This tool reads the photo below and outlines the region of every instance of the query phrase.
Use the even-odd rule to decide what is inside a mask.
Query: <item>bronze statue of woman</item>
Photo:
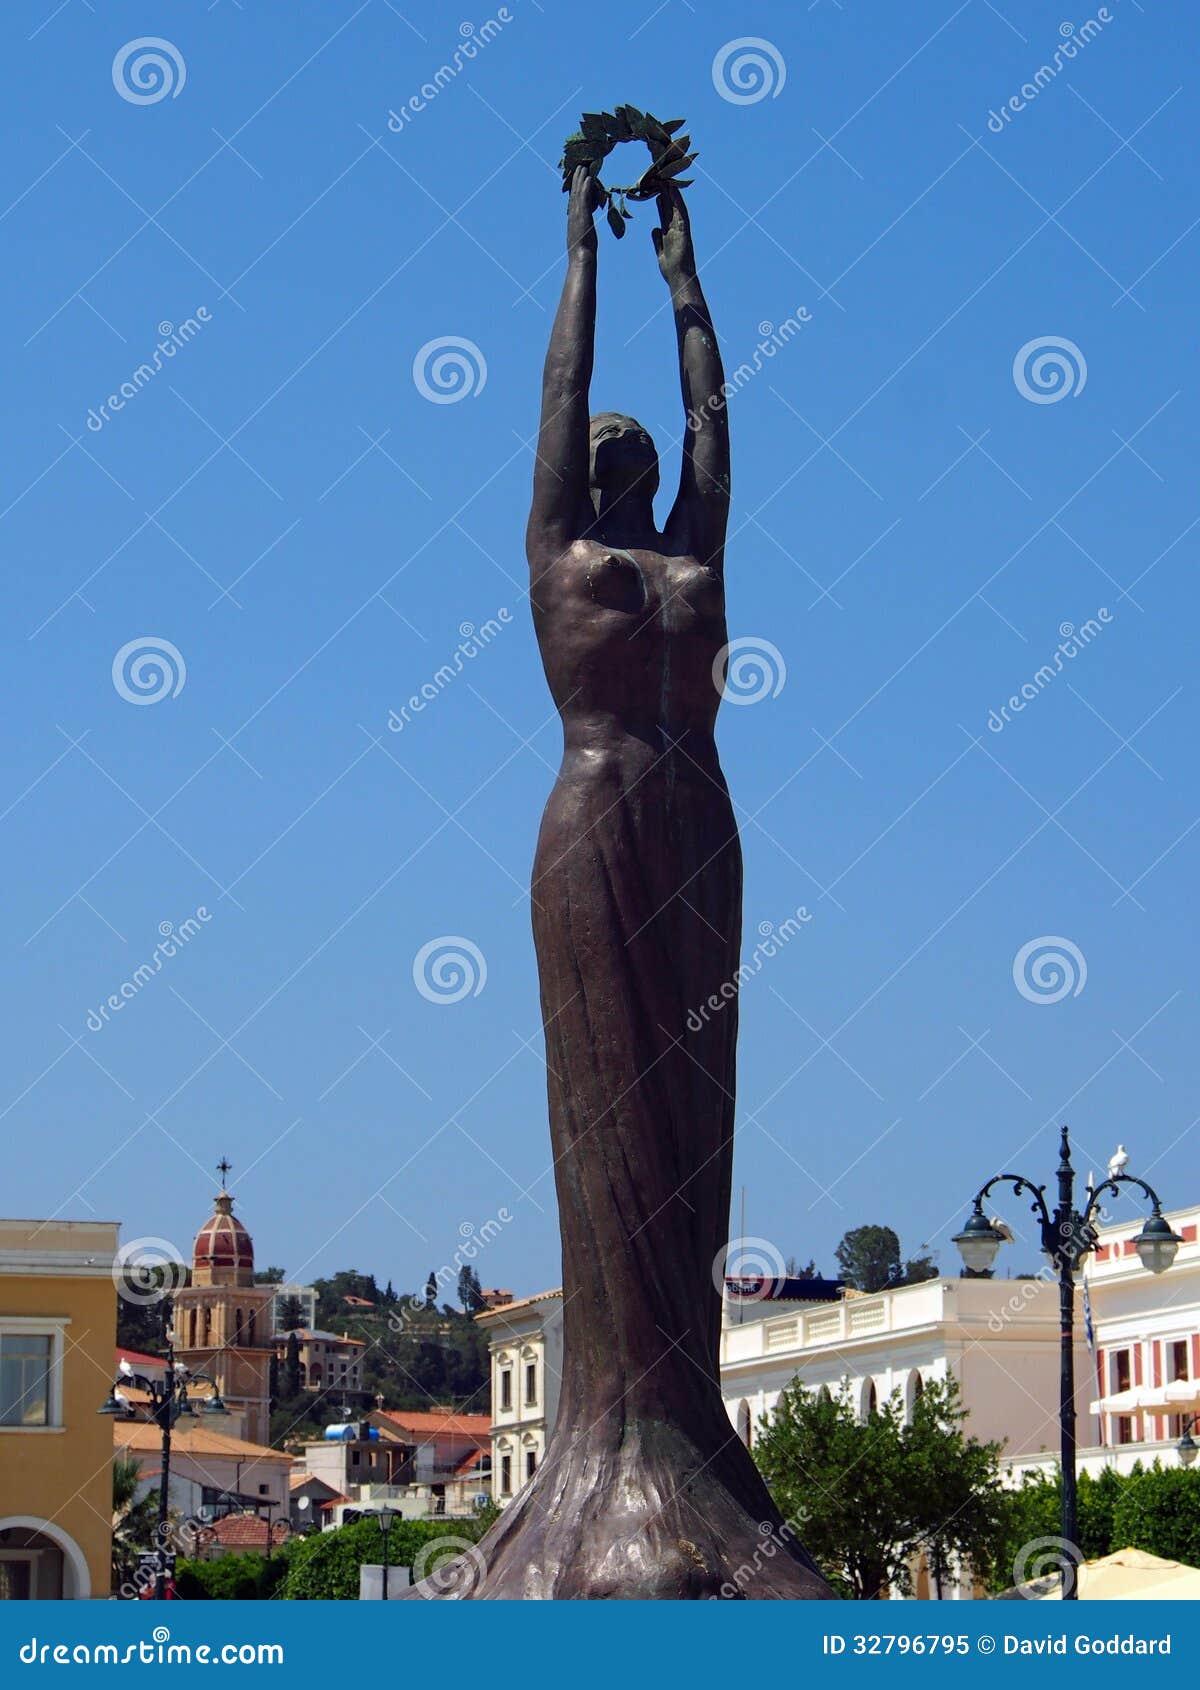
[[[731,1190],[740,921],[741,865],[737,827],[713,738],[726,643],[722,558],[730,491],[723,372],[679,189],[662,192],[653,244],[673,301],[685,417],[680,488],[662,530],[654,518],[659,462],[649,433],[628,415],[588,412],[595,328],[598,188],[583,167],[569,189],[567,272],[545,363],[533,499],[527,534],[533,614],[547,680],[564,725],[564,757],[542,821],[531,888],[545,1035],[550,1124],[563,1243],[564,1367],[556,1427],[543,1464],[468,1560],[444,1570],[436,1595],[482,1598],[814,1598],[832,1594],[777,1512],[723,1405],[718,1384],[720,1296]]]

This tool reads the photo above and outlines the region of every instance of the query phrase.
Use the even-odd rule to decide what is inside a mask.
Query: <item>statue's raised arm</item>
[[[724,392],[724,372],[709,309],[698,276],[688,214],[680,188],[670,184],[657,198],[661,226],[651,232],[662,273],[671,289],[678,346],[685,427],[679,491],[663,534],[670,549],[696,556],[713,568],[722,568],[730,495],[729,431]]]
[[[594,177],[582,166],[574,171],[568,204],[567,269],[544,364],[540,421],[531,507],[527,531],[527,552],[535,577],[579,534],[587,512],[589,468],[589,392],[593,363],[596,308],[597,241],[593,216],[598,197]]]

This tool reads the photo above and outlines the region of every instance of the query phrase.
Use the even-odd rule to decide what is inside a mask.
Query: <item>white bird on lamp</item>
[[[1108,1175],[1110,1179],[1124,1173],[1129,1159],[1128,1154],[1123,1144],[1119,1143],[1116,1151],[1111,1158],[1108,1165]]]

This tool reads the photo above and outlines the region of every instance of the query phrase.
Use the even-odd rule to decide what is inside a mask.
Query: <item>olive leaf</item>
[[[622,238],[630,216],[625,200],[650,201],[669,187],[692,186],[692,179],[680,175],[698,156],[689,150],[690,136],[677,133],[685,127],[685,119],[674,119],[664,122],[628,103],[616,106],[613,112],[583,112],[579,129],[567,137],[560,162],[564,191],[569,191],[575,170],[585,166],[596,182],[609,225],[616,238]],[[599,168],[617,144],[633,140],[644,140],[651,154],[651,164],[631,186],[608,188],[599,180]]]

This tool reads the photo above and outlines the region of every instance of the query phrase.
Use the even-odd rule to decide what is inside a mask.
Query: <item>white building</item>
[[[493,1498],[502,1508],[533,1475],[542,1462],[557,1413],[562,1370],[562,1289],[555,1289],[479,1313],[476,1320],[488,1333],[491,1351],[491,1485]]]
[[[797,1377],[811,1390],[846,1391],[861,1417],[897,1393],[908,1412],[925,1384],[954,1377],[969,1417],[964,1430],[983,1441],[1002,1440],[1011,1454],[1036,1454],[1056,1448],[1058,1435],[1059,1331],[1057,1286],[1037,1280],[939,1279],[867,1295],[851,1294],[836,1303],[802,1305],[782,1314],[761,1303],[751,1319],[745,1309],[727,1312],[721,1336],[721,1386],[729,1418],[744,1442],[751,1446],[763,1416],[774,1408],[783,1389]],[[1092,1392],[1081,1333],[1077,1359],[1081,1412]]]
[[[1110,1466],[1127,1473],[1137,1461],[1177,1465],[1177,1444],[1190,1418],[1200,1415],[1200,1206],[1170,1213],[1167,1218],[1183,1242],[1170,1269],[1156,1276],[1142,1266],[1132,1242],[1142,1224],[1141,1215],[1100,1229],[1098,1247],[1087,1263],[1086,1280],[1094,1337],[1094,1351],[1087,1356],[1084,1375],[1089,1381],[1087,1415],[1079,1421],[1079,1468],[1095,1474]],[[1077,1324],[1084,1325],[1082,1294],[1076,1304]],[[1019,1469],[1053,1463],[1012,1462]]]

